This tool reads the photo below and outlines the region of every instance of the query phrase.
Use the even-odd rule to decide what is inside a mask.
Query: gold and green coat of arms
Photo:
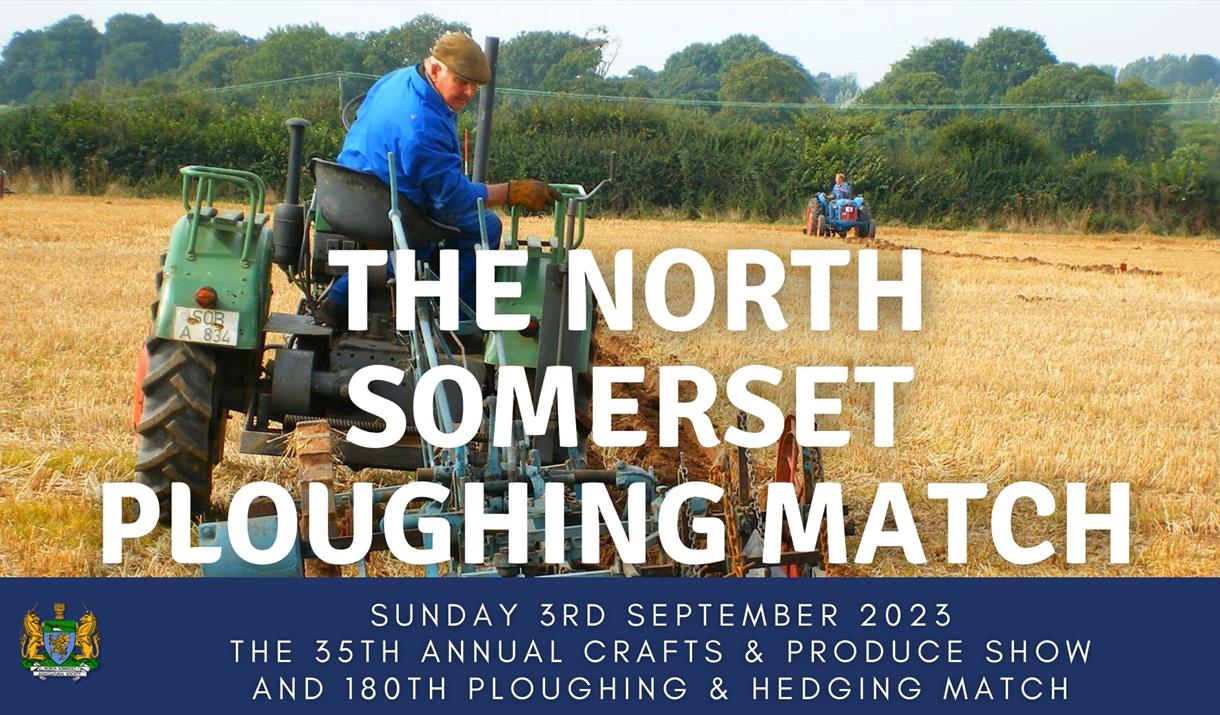
[[[53,606],[55,613],[55,619],[40,620],[36,612],[37,604],[26,613],[23,620],[23,632],[20,640],[23,667],[31,671],[34,676],[44,680],[48,677],[70,677],[76,681],[98,667],[98,652],[100,639],[96,616],[88,609],[76,620],[65,619],[65,604],[56,602]]]

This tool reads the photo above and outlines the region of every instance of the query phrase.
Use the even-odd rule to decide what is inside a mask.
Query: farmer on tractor
[[[835,176],[835,183],[832,188],[831,192],[834,199],[853,199],[853,191],[851,185],[847,182],[844,173],[837,173]]]
[[[844,237],[853,230],[857,237],[875,238],[876,225],[872,218],[869,207],[863,196],[857,197],[843,173],[836,173],[835,182],[829,193],[819,193],[811,197],[807,201],[803,231],[806,235],[819,236],[837,235]]]
[[[529,179],[496,184],[473,183],[465,176],[457,135],[456,112],[466,106],[492,74],[482,48],[465,33],[450,32],[437,39],[430,56],[418,65],[397,70],[382,77],[369,91],[346,138],[337,163],[374,176],[389,185],[390,171],[395,172],[398,189],[432,221],[455,229],[462,235],[453,247],[459,251],[460,296],[469,306],[475,306],[475,246],[481,242],[476,199],[483,198],[485,207],[518,206],[531,211],[541,211],[560,197],[545,182]],[[348,302],[346,274],[338,279],[316,314],[319,322],[330,325],[343,324]],[[494,212],[484,211],[490,248],[498,247],[503,226]],[[437,244],[417,249],[416,259],[434,263],[438,257]],[[389,167],[386,155],[393,151],[395,166]]]

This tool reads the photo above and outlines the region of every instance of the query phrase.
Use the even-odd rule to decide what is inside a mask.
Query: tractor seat
[[[376,249],[393,249],[394,245],[392,226],[388,214],[390,210],[389,187],[376,176],[355,170],[336,163],[314,158],[310,164],[310,172],[316,183],[314,203],[322,219],[332,232],[348,237]],[[399,192],[398,204],[409,249],[416,249],[462,235],[458,230],[435,221],[424,215],[421,209]]]

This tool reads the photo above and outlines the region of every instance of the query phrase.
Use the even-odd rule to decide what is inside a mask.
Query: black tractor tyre
[[[868,227],[867,237],[871,239],[876,238],[876,221],[869,220]]]
[[[171,483],[177,480],[187,483],[191,490],[191,517],[204,513],[210,504],[212,468],[223,459],[224,437],[227,415],[220,402],[220,385],[215,354],[205,347],[164,340],[151,335],[146,339],[147,367],[140,386],[144,399],[137,429],[136,480],[153,488],[160,502],[160,521],[170,521]],[[155,295],[150,306],[151,321],[157,320],[167,252],[159,254],[159,265],[154,278]],[[206,445],[203,460],[199,459],[199,439]]]
[[[824,215],[819,213],[816,217],[815,230],[815,234],[818,236],[830,236],[830,231],[826,225],[826,220]]]
[[[149,336],[147,341],[148,371],[142,382],[144,398],[143,410],[137,428],[138,438],[135,470],[137,481],[152,488],[161,503],[160,520],[164,523],[170,520],[171,486],[175,481],[185,483],[190,489],[190,512],[193,518],[203,514],[210,505],[213,467],[222,459],[227,410],[221,408],[216,354],[206,347]]]

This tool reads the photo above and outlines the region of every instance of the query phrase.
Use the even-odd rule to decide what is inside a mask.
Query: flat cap
[[[468,81],[482,85],[488,83],[491,78],[490,66],[482,49],[469,35],[459,32],[450,32],[441,36],[436,42],[431,51],[432,56],[446,65],[449,69]]]

